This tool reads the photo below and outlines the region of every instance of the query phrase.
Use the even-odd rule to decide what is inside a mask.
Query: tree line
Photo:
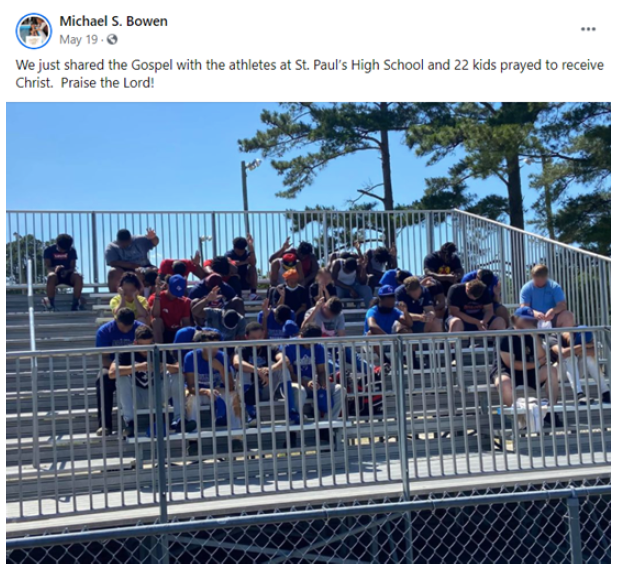
[[[385,211],[463,209],[495,220],[508,221],[513,227],[524,229],[527,223],[549,237],[605,255],[611,255],[611,103],[386,103],[312,103],[292,102],[281,104],[278,111],[264,110],[261,115],[262,128],[253,137],[239,140],[239,149],[245,153],[261,153],[283,179],[283,187],[278,196],[292,199],[311,186],[319,173],[335,160],[362,152],[378,153],[381,163],[381,182],[358,189],[355,199],[350,199],[350,210],[370,211],[382,207]],[[410,204],[396,200],[392,177],[391,147],[395,136],[429,166],[456,158],[443,177],[427,177],[422,193]],[[470,189],[471,182],[490,178],[501,181],[505,191],[478,198]],[[531,210],[525,212],[523,194],[525,181],[536,194]]]

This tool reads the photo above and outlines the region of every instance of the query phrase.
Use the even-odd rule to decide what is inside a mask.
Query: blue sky
[[[240,163],[241,159],[252,160],[258,155],[241,155],[237,145],[237,139],[251,136],[262,126],[259,118],[262,108],[276,108],[276,104],[250,103],[159,104],[74,104],[24,104],[7,104],[7,209],[98,210],[217,211],[242,209]],[[377,153],[366,152],[334,162],[321,172],[314,184],[293,200],[278,198],[274,194],[282,189],[282,180],[267,162],[248,175],[249,197],[251,210],[282,210],[319,204],[345,207],[347,199],[358,196],[355,190],[370,182],[381,182],[381,171]],[[448,162],[430,168],[400,143],[402,138],[392,135],[392,168],[396,202],[413,202],[422,195],[426,177],[445,175]],[[480,196],[495,192],[506,195],[504,184],[494,179],[484,181],[470,181],[470,190]],[[535,191],[526,191],[526,206],[535,198]]]

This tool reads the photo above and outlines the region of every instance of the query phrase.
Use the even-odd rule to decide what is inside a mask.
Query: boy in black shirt
[[[270,305],[286,305],[295,313],[297,325],[301,325],[304,319],[304,316],[309,306],[309,298],[307,289],[299,284],[300,279],[297,270],[288,270],[283,275],[286,285],[281,285],[271,290],[269,295]]]
[[[443,245],[439,251],[427,255],[424,261],[424,267],[425,275],[433,278],[442,285],[446,294],[448,294],[449,288],[455,284],[459,283],[464,276],[464,272],[461,261],[457,255],[457,247],[453,242],[448,242]]]
[[[73,245],[73,238],[67,234],[59,234],[56,240],[56,244],[48,247],[44,250],[44,259],[45,267],[48,272],[46,289],[47,291],[47,297],[43,299],[43,305],[49,311],[56,311],[55,305],[56,287],[60,285],[65,285],[73,288],[73,300],[71,310],[76,311],[82,309],[80,302],[83,286],[83,277],[76,270],[77,253]]]
[[[527,384],[529,396],[536,397],[538,384],[539,388],[545,385],[547,389],[547,397],[552,407],[556,402],[559,395],[559,385],[557,369],[548,363],[546,351],[539,335],[528,335],[503,336],[498,347],[499,360],[495,364],[490,375],[496,386],[502,393],[502,402],[505,407],[511,407],[515,399],[514,393],[517,387],[522,387]],[[534,329],[538,327],[538,321],[530,308],[519,308],[512,318],[515,330]],[[553,416],[555,426],[560,428],[561,422],[560,417],[552,413],[545,418],[546,425],[551,425]]]
[[[485,285],[479,279],[465,284],[457,284],[450,288],[447,300],[448,316],[445,323],[447,331],[454,332],[469,332],[495,330],[506,330],[506,322],[501,318],[494,315],[493,306],[493,301]]]
[[[249,300],[256,300],[260,298],[257,294],[258,276],[256,268],[257,261],[254,248],[254,242],[252,237],[249,233],[246,238],[242,237],[235,238],[233,242],[233,249],[226,253],[226,257],[236,266],[241,288],[243,290],[250,290]]]

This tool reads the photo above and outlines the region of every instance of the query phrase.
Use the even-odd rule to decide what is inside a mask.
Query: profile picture
[[[38,49],[46,45],[51,37],[51,26],[47,18],[40,14],[28,14],[19,21],[16,32],[18,40],[26,47],[32,49]]]

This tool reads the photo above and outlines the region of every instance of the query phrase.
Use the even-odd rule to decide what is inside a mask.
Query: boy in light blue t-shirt
[[[566,297],[562,288],[559,284],[549,278],[549,269],[543,265],[537,265],[531,270],[532,280],[523,286],[520,296],[520,303],[522,307],[531,307],[535,316],[540,322],[550,322],[552,328],[571,328],[575,326],[574,314],[567,309]]]

